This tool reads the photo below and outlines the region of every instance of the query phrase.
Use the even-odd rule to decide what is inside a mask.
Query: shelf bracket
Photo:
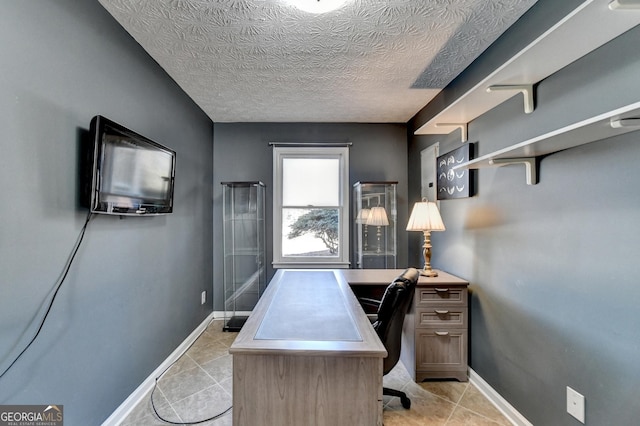
[[[436,122],[435,127],[452,127],[459,128],[461,131],[461,141],[462,143],[467,142],[468,138],[468,124],[466,123],[437,123]]]
[[[625,118],[621,119],[612,119],[610,122],[610,126],[613,128],[623,128],[640,127],[640,118]]]
[[[640,9],[640,1],[636,0],[613,0],[608,6],[610,10],[629,10]]]
[[[496,91],[517,91],[522,93],[524,98],[524,112],[528,114],[534,111],[535,107],[534,98],[534,93],[533,84],[525,84],[521,85],[493,85],[488,87],[486,91],[490,93]]]
[[[538,183],[538,175],[537,171],[538,165],[538,157],[521,157],[519,158],[506,158],[494,159],[490,160],[490,164],[493,165],[500,166],[516,164],[525,164],[526,178],[527,185],[534,185]]]

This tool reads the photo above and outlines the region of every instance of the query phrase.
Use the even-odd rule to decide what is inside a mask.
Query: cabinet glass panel
[[[396,268],[397,249],[396,245],[397,233],[397,217],[396,194],[397,182],[357,182],[354,186],[353,192],[354,218],[354,268],[363,269],[392,269]]]
[[[223,182],[223,236],[224,258],[223,270],[224,314],[224,331],[238,331],[244,323],[266,287],[265,248],[265,185],[260,182]]]

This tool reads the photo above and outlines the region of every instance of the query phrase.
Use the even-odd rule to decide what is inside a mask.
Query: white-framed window
[[[273,195],[273,264],[275,268],[348,268],[349,264],[349,169],[348,147],[322,147],[274,146],[273,151]]]

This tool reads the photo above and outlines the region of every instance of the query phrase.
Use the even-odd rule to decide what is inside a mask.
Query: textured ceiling
[[[536,0],[349,0],[341,9],[323,14],[312,14],[298,10],[284,0],[98,0],[114,17],[205,112],[215,122],[406,122],[424,106],[530,7]]]

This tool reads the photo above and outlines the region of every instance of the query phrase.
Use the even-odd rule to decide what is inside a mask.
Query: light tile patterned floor
[[[222,321],[213,321],[181,359],[171,367],[159,381],[153,396],[154,404],[158,413],[164,418],[175,423],[200,421],[219,414],[231,406],[232,360],[227,351],[237,333],[222,332]],[[402,408],[399,399],[385,396],[383,416],[385,426],[440,425],[444,426],[473,425],[510,425],[509,421],[471,384],[454,381],[433,381],[417,384],[411,380],[405,368],[400,364],[384,378],[384,385],[407,392],[412,402],[410,411]],[[125,426],[140,426],[167,425],[156,416],[152,407],[149,394],[144,399],[120,425]],[[228,426],[232,424],[230,412],[220,417],[202,424],[206,426]]]

